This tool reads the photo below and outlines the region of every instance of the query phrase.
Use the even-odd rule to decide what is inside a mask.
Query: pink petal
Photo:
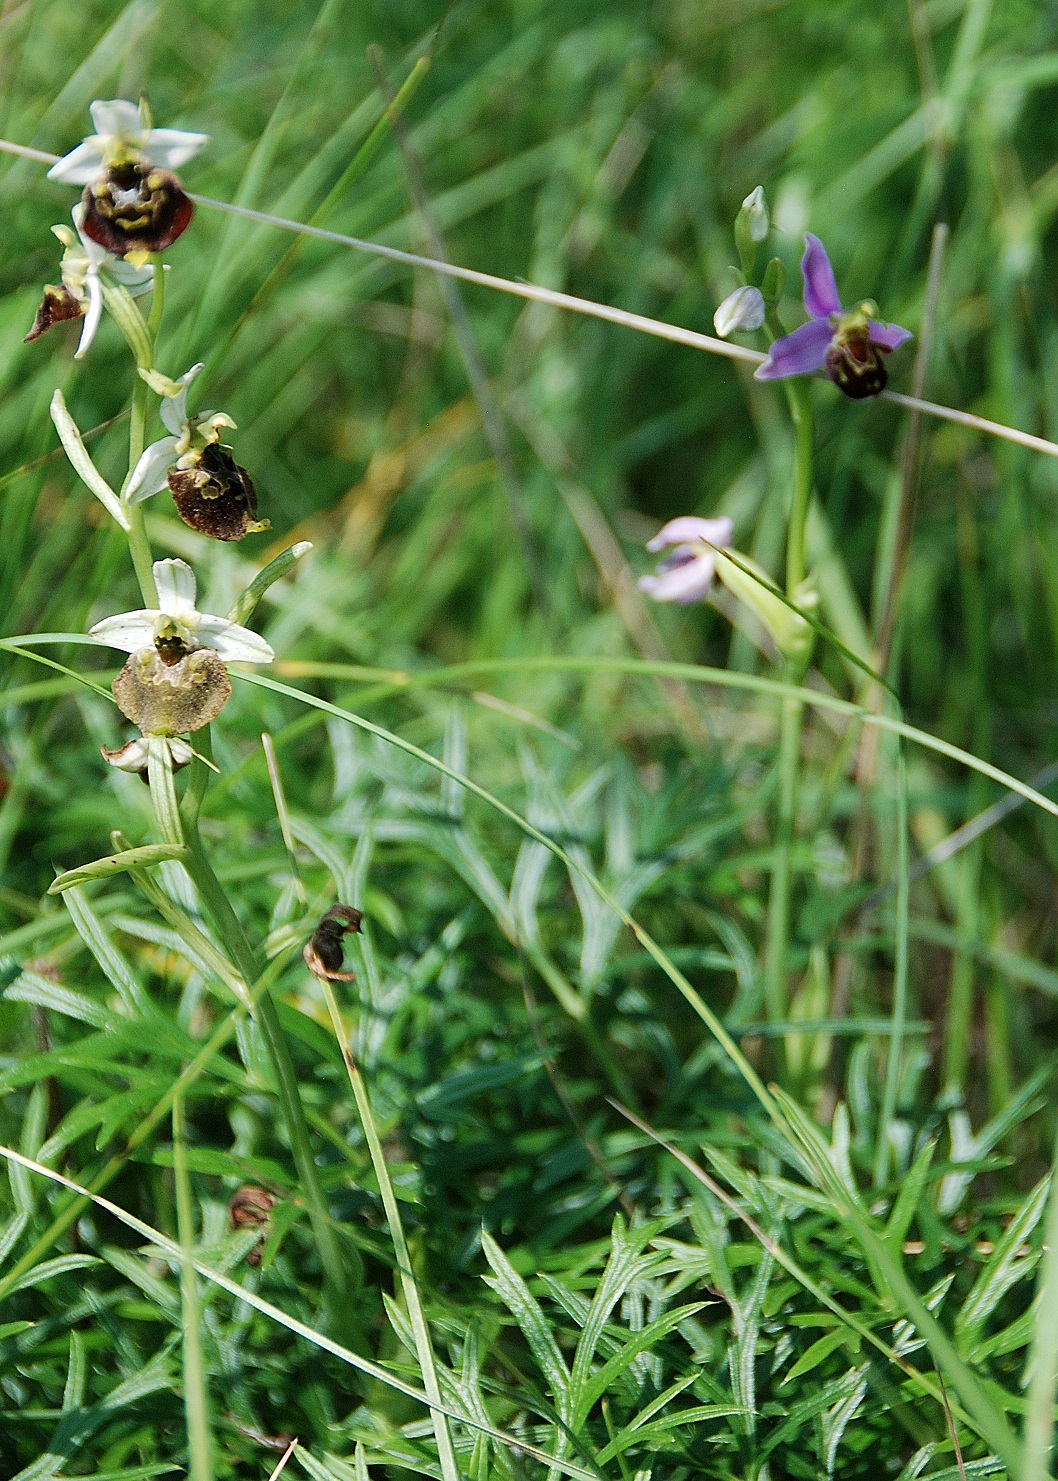
[[[822,367],[826,353],[832,341],[834,332],[825,318],[816,318],[792,333],[778,340],[772,345],[768,357],[755,371],[755,378],[759,380],[775,379],[814,373]]]
[[[716,563],[715,558],[709,551],[684,563],[666,570],[655,576],[642,576],[637,583],[641,589],[657,601],[691,604],[704,600],[712,584]]]
[[[870,319],[869,324],[869,338],[871,343],[889,350],[894,350],[914,337],[911,332],[899,326],[884,324]]]
[[[730,544],[733,532],[732,521],[726,517],[711,519],[689,516],[682,516],[669,521],[647,545],[649,551],[655,552],[672,545],[704,541],[712,546],[725,547]]]
[[[814,318],[825,318],[834,313],[840,313],[842,308],[832,268],[826,251],[819,239],[810,233],[805,235],[806,248],[801,265],[804,282],[803,300],[807,312]]]

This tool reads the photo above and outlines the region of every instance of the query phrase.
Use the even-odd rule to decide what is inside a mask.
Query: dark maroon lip
[[[160,252],[172,245],[188,226],[194,213],[194,207],[177,177],[169,171],[145,163],[123,165],[110,170],[97,181],[85,188],[83,199],[85,210],[83,229],[85,235],[114,255],[122,257],[133,251]]]

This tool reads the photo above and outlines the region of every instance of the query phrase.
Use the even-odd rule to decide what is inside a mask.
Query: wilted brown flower
[[[347,933],[360,931],[363,916],[359,910],[340,904],[335,904],[325,913],[303,951],[304,959],[310,971],[320,978],[332,981],[353,981],[355,974],[343,970],[344,962],[343,938]]]
[[[277,1201],[275,1195],[260,1187],[253,1185],[242,1185],[229,1200],[229,1214],[230,1226],[233,1232],[246,1227],[258,1227],[267,1232],[270,1214]],[[246,1256],[247,1264],[253,1267],[260,1266],[264,1241],[264,1237]]]

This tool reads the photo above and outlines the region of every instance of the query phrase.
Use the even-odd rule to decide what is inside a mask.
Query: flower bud
[[[745,199],[734,223],[734,237],[744,272],[748,277],[751,273],[759,244],[765,240],[770,229],[769,215],[762,186],[757,186]]]
[[[97,180],[85,188],[83,199],[85,208],[83,230],[88,237],[116,256],[122,257],[130,253],[146,254],[166,250],[190,224],[194,208],[176,176],[145,161],[129,161],[113,165]]]
[[[763,296],[766,302],[772,305],[777,304],[782,294],[785,284],[786,270],[780,258],[772,258],[765,271],[761,287]]]
[[[750,238],[754,243],[759,244],[765,240],[770,229],[770,219],[763,187],[758,185],[743,201],[740,214],[744,214]]]
[[[177,655],[172,649],[143,648],[132,653],[113,683],[113,693],[121,711],[147,735],[172,735],[193,732],[210,723],[220,712],[232,692],[224,663],[212,648],[201,647]]]
[[[757,330],[763,325],[765,318],[765,303],[760,291],[756,287],[744,286],[736,289],[724,299],[715,311],[713,320],[716,334],[725,339],[735,332]]]
[[[178,465],[168,474],[168,485],[183,523],[210,537],[224,541],[240,541],[246,534],[270,529],[270,522],[257,520],[257,497],[254,485],[245,469],[235,463],[230,448],[216,441],[205,446],[194,466],[182,470]]]

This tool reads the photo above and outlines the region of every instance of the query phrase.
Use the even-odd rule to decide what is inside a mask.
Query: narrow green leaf
[[[42,1262],[13,1283],[10,1289],[10,1293],[35,1286],[57,1276],[96,1265],[100,1263],[98,1257],[78,1254],[71,1254],[58,1257]]]
[[[608,1392],[640,1353],[648,1351],[672,1331],[710,1303],[700,1302],[677,1308],[656,1319],[631,1337],[584,1385],[578,1394],[574,1416],[574,1427],[579,1431],[595,1403]]]
[[[561,1411],[568,1395],[570,1376],[564,1359],[547,1320],[524,1280],[516,1271],[504,1252],[488,1233],[482,1235],[482,1248],[494,1275],[483,1280],[498,1293],[514,1317],[549,1384],[553,1396]]]
[[[150,1009],[149,1002],[127,963],[114,945],[88,898],[76,885],[64,891],[62,898],[77,931],[107,978],[119,993],[127,1005],[145,1015]]]
[[[83,995],[49,980],[29,970],[24,970],[15,981],[3,993],[5,999],[23,1002],[51,1010],[73,1019],[90,1024],[97,1028],[106,1028],[113,1019],[113,1013],[100,1003],[95,1002]]]
[[[135,868],[147,868],[169,860],[183,859],[190,853],[185,845],[165,844],[153,844],[130,849],[116,854],[104,857],[67,871],[55,878],[49,887],[48,894],[56,894],[97,879],[106,879]]]
[[[245,624],[270,586],[287,575],[312,548],[311,542],[301,541],[284,551],[259,572],[233,605],[228,615],[230,621],[241,625]]]

